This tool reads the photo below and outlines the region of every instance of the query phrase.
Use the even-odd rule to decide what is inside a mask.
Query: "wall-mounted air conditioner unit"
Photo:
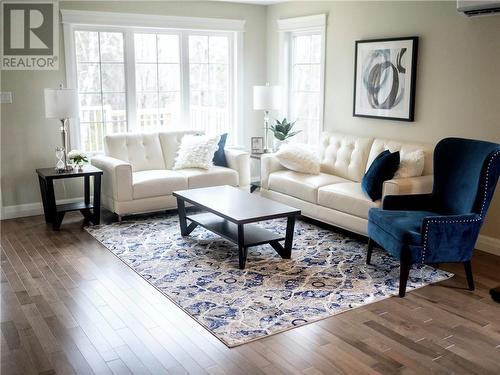
[[[457,10],[465,15],[469,17],[475,16],[494,15],[500,15],[500,0],[457,0]]]

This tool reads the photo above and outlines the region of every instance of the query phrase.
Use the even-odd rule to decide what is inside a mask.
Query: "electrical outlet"
[[[11,104],[12,102],[12,92],[0,92],[0,103],[5,104]]]

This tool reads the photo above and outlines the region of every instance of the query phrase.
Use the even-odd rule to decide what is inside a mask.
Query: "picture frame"
[[[355,41],[354,87],[353,110],[353,116],[410,122],[414,121],[417,62],[418,56],[418,36],[406,37],[363,40]]]
[[[254,154],[260,154],[264,153],[264,138],[262,137],[251,137],[251,153]]]

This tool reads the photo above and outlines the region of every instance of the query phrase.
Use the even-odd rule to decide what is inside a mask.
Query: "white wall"
[[[439,2],[294,2],[269,6],[267,14],[268,49],[267,60],[268,81],[276,85],[279,81],[277,19],[324,13],[328,14],[327,35],[324,130],[336,130],[354,134],[435,143],[441,138],[451,136],[467,137],[500,142],[500,16],[485,17],[469,19],[458,14],[455,1]],[[417,74],[415,122],[401,122],[352,117],[354,58],[355,40],[419,35],[419,57]],[[500,239],[500,191],[497,191],[486,221],[483,233]]]
[[[12,91],[14,99],[13,104],[1,104],[1,186],[2,202],[4,206],[12,206],[35,203],[41,201],[35,169],[55,165],[55,147],[60,144],[59,121],[45,119],[44,112],[43,89],[47,87],[57,87],[60,82],[65,83],[64,51],[62,29],[60,27],[60,63],[58,71],[3,71],[1,75],[1,91]],[[60,3],[60,9],[73,9],[99,11],[126,12],[148,14],[239,19],[246,19],[246,30],[244,34],[244,75],[243,102],[243,123],[237,125],[242,127],[245,144],[249,148],[250,137],[262,135],[261,125],[262,121],[262,114],[252,109],[252,86],[256,84],[264,84],[266,76],[266,52],[265,48],[266,28],[266,6],[213,2],[147,2],[143,1],[129,2],[99,2],[77,1]],[[56,196],[61,199],[82,196],[81,184],[67,180],[56,185]],[[16,208],[10,207],[10,212]]]
[[[336,130],[363,135],[429,142],[435,142],[446,136],[470,137],[500,142],[500,16],[469,19],[457,14],[455,1],[443,2],[294,2],[269,6],[246,5],[221,2],[80,2],[60,2],[61,9],[75,9],[208,17],[246,19],[244,91],[245,112],[243,125],[248,146],[249,137],[262,135],[262,114],[252,110],[252,86],[266,82],[278,83],[278,34],[276,28],[276,19],[328,12],[326,71],[325,130]],[[35,71],[5,71],[0,75],[1,90],[14,92],[14,104],[1,104],[1,190],[3,206],[11,206],[39,202],[40,198],[34,168],[54,165],[54,149],[59,143],[58,123],[44,118],[43,105],[43,88],[56,86],[65,80],[62,38],[60,71],[47,72]],[[418,35],[420,39],[416,95],[416,121],[412,123],[396,122],[352,117],[354,40],[407,35]],[[483,233],[500,239],[500,191],[496,192]],[[80,189],[67,182],[56,187],[59,198],[70,198],[82,195]]]

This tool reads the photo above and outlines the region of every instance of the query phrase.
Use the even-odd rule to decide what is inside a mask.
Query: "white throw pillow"
[[[320,173],[320,160],[317,154],[310,150],[302,146],[294,145],[282,145],[279,150],[275,155],[281,165],[288,169],[298,172],[316,175]]]
[[[193,168],[210,169],[213,165],[213,159],[215,151],[218,149],[219,136],[213,137],[193,135],[185,135],[182,139],[178,150],[173,169],[175,170],[189,168]]]
[[[404,178],[421,176],[424,168],[424,160],[425,158],[423,150],[418,150],[410,152],[401,154],[400,164],[398,169],[393,178]]]

